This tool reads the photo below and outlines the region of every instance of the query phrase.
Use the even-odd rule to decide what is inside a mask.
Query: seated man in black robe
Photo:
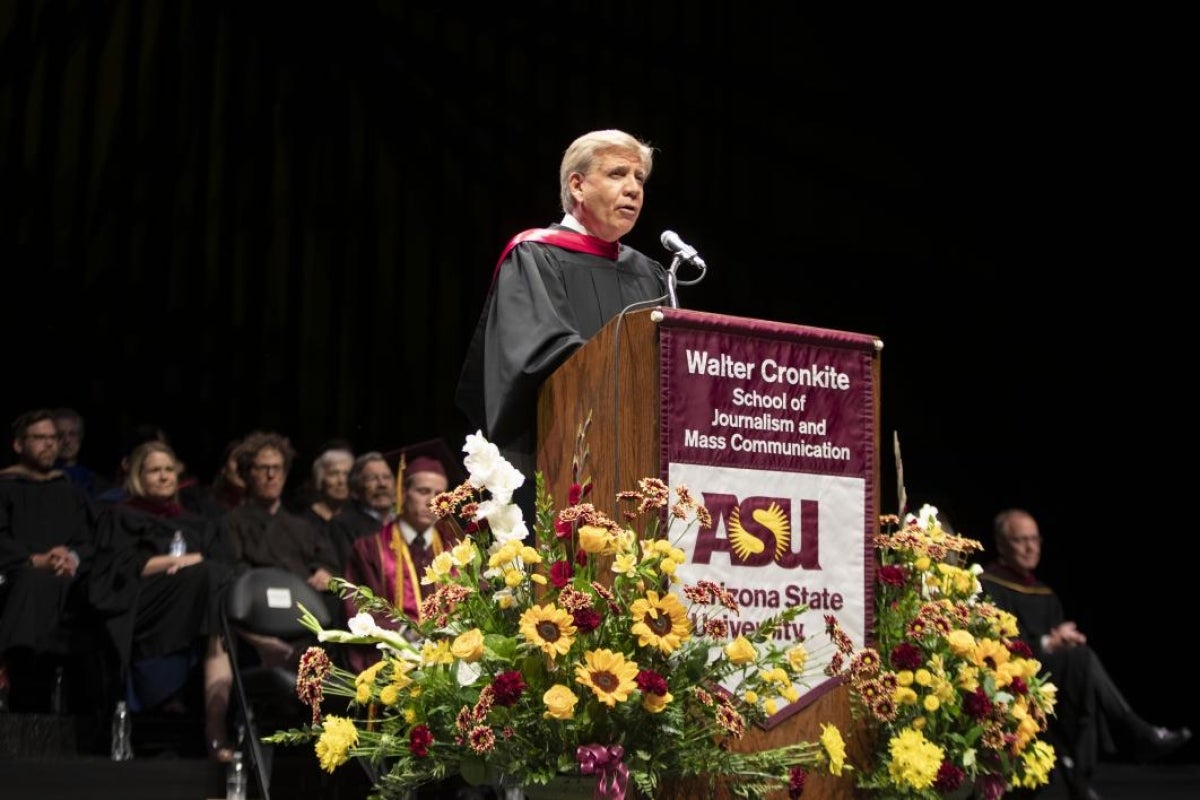
[[[20,461],[0,472],[0,608],[0,656],[10,682],[10,702],[14,711],[48,711],[50,706],[51,678],[58,668],[74,670],[76,660],[69,658],[95,645],[98,626],[89,616],[85,582],[94,551],[95,512],[88,498],[54,465],[58,457],[60,440],[51,411],[43,409],[23,413],[12,425],[13,447]],[[98,698],[87,696],[98,688],[81,679],[69,681],[68,691],[82,704]]]
[[[396,501],[396,479],[391,466],[383,454],[376,450],[359,455],[352,464],[348,479],[350,490],[350,500],[327,524],[328,535],[337,550],[339,558],[339,574],[343,574],[357,538],[374,534],[394,520]]]
[[[1095,800],[1099,796],[1091,785],[1100,751],[1115,752],[1117,740],[1130,745],[1138,759],[1162,758],[1191,739],[1190,729],[1171,730],[1151,725],[1134,712],[1075,623],[1066,619],[1062,602],[1052,589],[1034,575],[1041,553],[1041,537],[1037,523],[1029,513],[1013,508],[997,515],[994,524],[995,546],[999,558],[988,564],[980,577],[984,592],[1000,607],[1016,616],[1020,636],[1060,689],[1052,729],[1062,765],[1067,768],[1068,791],[1074,800]]]

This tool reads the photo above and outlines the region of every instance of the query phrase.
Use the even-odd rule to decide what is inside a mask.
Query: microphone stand
[[[670,308],[678,308],[678,301],[676,289],[677,285],[677,269],[682,260],[682,256],[676,253],[673,258],[667,273],[668,304]]]

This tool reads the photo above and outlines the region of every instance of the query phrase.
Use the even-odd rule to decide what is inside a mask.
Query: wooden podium
[[[879,341],[870,336],[667,308],[639,310],[613,319],[544,382],[538,399],[537,464],[557,507],[566,499],[572,478],[572,460],[578,428],[591,415],[587,441],[590,454],[585,474],[593,479],[592,503],[618,520],[616,492],[634,488],[641,477],[660,477],[674,489],[671,477],[700,475],[706,478],[705,504],[712,511],[711,498],[728,499],[750,519],[754,499],[789,509],[800,552],[775,547],[775,563],[766,564],[793,591],[848,549],[853,552],[841,575],[846,588],[833,594],[856,599],[859,646],[867,639],[871,621],[873,565],[870,537],[876,529],[879,512]],[[819,738],[822,723],[836,725],[846,738],[850,762],[868,746],[850,712],[847,687],[832,679],[806,693],[796,704],[744,737],[740,746],[753,749]],[[853,778],[846,772],[841,778],[810,774],[807,795],[830,798],[853,798]],[[706,552],[712,562],[735,559],[724,531],[732,517],[718,508]],[[823,630],[822,611],[804,612],[810,630]],[[713,485],[726,474],[737,480],[729,492]],[[828,507],[842,512],[822,516]]]

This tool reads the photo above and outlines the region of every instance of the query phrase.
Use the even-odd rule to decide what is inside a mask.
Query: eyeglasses
[[[250,469],[256,473],[269,475],[282,473],[284,469],[283,465],[279,464],[253,464]]]

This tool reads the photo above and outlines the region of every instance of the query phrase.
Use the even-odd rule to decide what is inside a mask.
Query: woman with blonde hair
[[[229,657],[220,639],[220,608],[232,571],[215,522],[185,509],[178,500],[180,463],[169,444],[155,440],[142,443],[132,452],[126,483],[129,497],[106,512],[99,528],[96,565],[90,589],[94,605],[107,615],[107,627],[120,658],[125,693],[138,710],[187,708],[185,689],[195,671],[202,668],[206,750],[217,761],[232,760],[227,721],[232,674]]]

